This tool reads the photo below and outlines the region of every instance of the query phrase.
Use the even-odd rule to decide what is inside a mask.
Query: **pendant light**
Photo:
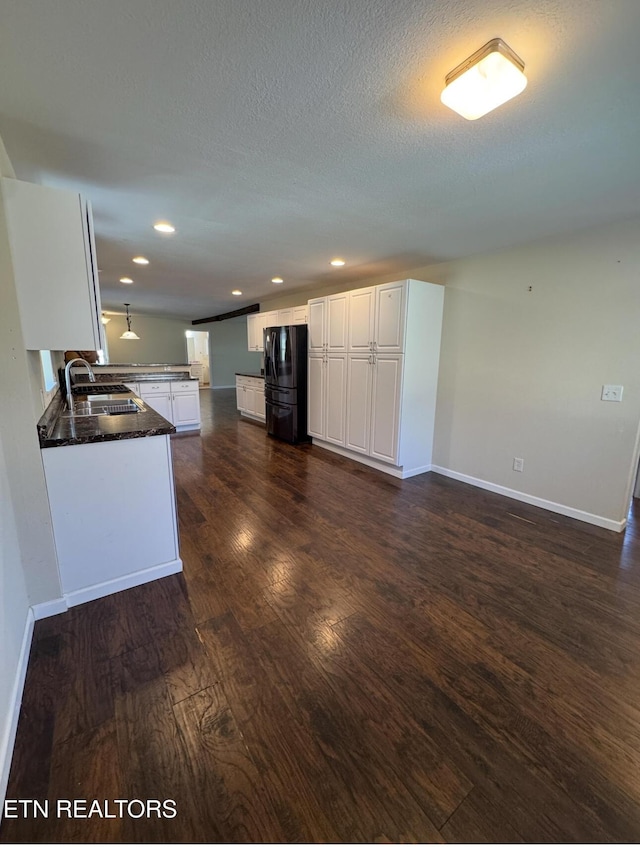
[[[102,313],[101,317],[101,321],[102,325],[105,325],[109,323],[111,319],[104,314],[106,313]]]
[[[139,340],[139,336],[131,330],[131,321],[129,313],[129,304],[125,303],[126,310],[127,330],[120,337],[121,340]]]

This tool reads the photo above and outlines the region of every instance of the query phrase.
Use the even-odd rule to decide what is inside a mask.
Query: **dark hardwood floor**
[[[267,438],[262,427],[237,417],[234,391],[202,392],[203,435],[173,438],[184,573],[105,598],[37,623],[7,798],[50,800],[49,818],[3,821],[2,842],[520,842],[635,842],[640,840],[640,535],[637,510],[623,536],[576,522],[431,474],[399,481],[311,446],[292,447]],[[57,819],[52,810],[59,798],[175,800],[177,817]]]

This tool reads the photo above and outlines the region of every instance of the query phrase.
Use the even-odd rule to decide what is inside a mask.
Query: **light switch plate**
[[[603,385],[602,387],[601,400],[612,402],[621,402],[623,391],[623,385]]]

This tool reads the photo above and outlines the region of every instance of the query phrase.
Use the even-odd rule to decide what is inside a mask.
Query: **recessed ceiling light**
[[[279,277],[273,277],[271,281],[276,284],[281,284],[283,283],[283,279]]]
[[[346,264],[344,260],[337,258],[332,260],[331,260],[330,264],[333,266],[338,267],[344,266]]]
[[[167,221],[159,221],[152,226],[156,231],[167,234],[175,233],[175,227]]]
[[[120,282],[126,284],[133,284],[133,280],[130,278],[126,277],[122,277],[121,279],[120,277]]]
[[[236,289],[231,292],[233,296],[241,296],[243,292],[237,289]]]
[[[142,256],[138,256],[133,258],[133,262],[140,265],[148,265],[150,261],[146,258]]]

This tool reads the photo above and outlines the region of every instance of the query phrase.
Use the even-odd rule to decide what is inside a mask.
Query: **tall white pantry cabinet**
[[[309,300],[309,350],[308,427],[313,443],[377,468],[401,479],[428,471],[431,466],[444,294],[443,286],[416,280],[404,280]]]

